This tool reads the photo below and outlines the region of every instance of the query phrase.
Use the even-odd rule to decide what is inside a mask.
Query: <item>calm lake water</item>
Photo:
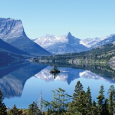
[[[75,86],[78,80],[83,84],[84,88],[84,90],[87,90],[87,87],[90,86],[92,94],[92,98],[94,99],[98,96],[100,87],[103,83],[104,86],[106,98],[109,95],[107,94],[109,86],[111,85],[115,85],[115,80],[113,76],[114,76],[115,71],[111,69],[110,70],[108,74],[108,68],[106,69],[104,69],[100,67],[94,67],[94,70],[92,66],[90,71],[89,67],[88,70],[86,67],[80,69],[68,67],[58,67],[61,72],[54,78],[54,76],[49,73],[50,71],[53,67],[36,63],[23,63],[21,64],[10,65],[5,67],[0,67],[0,88],[3,93],[4,97],[4,102],[6,105],[6,106],[11,108],[15,103],[18,108],[28,108],[29,105],[34,101],[38,103],[39,104],[40,97],[42,91],[42,95],[43,99],[48,100],[46,101],[51,101],[53,97],[53,95],[51,91],[59,88],[60,87],[65,90],[68,94],[72,95],[74,91]]]

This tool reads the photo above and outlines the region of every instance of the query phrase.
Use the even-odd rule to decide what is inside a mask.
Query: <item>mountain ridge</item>
[[[41,46],[45,49],[54,54],[59,54],[72,53],[76,53],[90,50],[97,47],[111,43],[115,41],[115,34],[112,34],[108,36],[100,38],[92,38],[80,39],[75,37],[70,33],[72,32],[70,32],[69,31],[67,35],[59,36],[58,36],[47,34],[44,36],[34,39],[33,40],[33,41]]]
[[[71,53],[85,51],[87,50],[86,46],[85,46],[81,44],[80,45],[80,40],[79,38],[75,38],[70,32],[66,35],[61,36],[47,35],[43,36],[37,39],[34,39],[33,41],[41,46],[45,49],[53,54],[61,54],[68,53],[73,52]]]
[[[37,44],[33,42],[33,41],[28,38],[25,32],[23,27],[22,22],[21,20],[16,20],[9,18],[0,18],[0,39],[1,39],[6,42],[15,47],[31,55],[37,56],[46,55],[51,55],[50,53]]]

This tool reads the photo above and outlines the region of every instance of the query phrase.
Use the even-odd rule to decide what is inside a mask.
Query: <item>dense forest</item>
[[[73,95],[71,95],[67,94],[65,90],[61,88],[55,89],[57,90],[52,91],[53,95],[53,100],[50,102],[49,102],[45,100],[41,97],[41,99],[39,103],[40,106],[36,105],[38,104],[34,102],[33,103],[29,105],[28,109],[18,109],[15,104],[11,109],[7,108],[3,102],[3,96],[1,90],[0,93],[0,115],[113,115],[114,112],[115,114],[115,108],[114,110],[115,104],[115,89],[113,85],[112,84],[108,90],[108,98],[105,98],[104,91],[104,87],[102,84],[100,87],[99,95],[98,95],[96,100],[92,100],[91,91],[89,86],[86,91],[84,91],[83,86],[80,82],[79,80],[76,84],[75,89]],[[44,112],[43,109],[43,108],[45,108]]]
[[[107,63],[111,58],[115,56],[115,44],[111,43],[111,44],[104,45],[96,48],[89,51],[82,52],[78,53],[71,53],[60,55],[46,56],[35,58],[34,57],[33,61],[38,62],[45,62],[45,63],[47,62],[58,63],[56,62],[61,63],[73,63],[71,64],[76,63],[74,64],[78,63],[77,64],[81,63],[79,64],[86,63],[92,64],[97,63]]]

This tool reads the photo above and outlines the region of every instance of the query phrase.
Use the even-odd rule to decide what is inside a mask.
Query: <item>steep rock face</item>
[[[3,39],[5,40],[3,41],[9,41],[10,42],[14,41],[14,38],[19,38],[17,37],[25,36],[24,30],[23,27],[21,20],[14,20],[9,18],[5,19],[6,18],[0,18],[0,38]]]
[[[58,54],[71,53],[85,51],[87,50],[86,46],[85,46],[80,43],[80,39],[76,38],[69,32],[68,34],[64,36],[60,36],[46,35],[40,38],[34,40],[34,42],[38,44],[44,48],[48,51],[54,54]]]
[[[32,55],[37,55],[35,56],[44,55],[50,55],[50,53],[41,47],[37,44],[35,43],[27,37],[24,31],[24,30],[21,20],[16,20],[8,18],[7,19],[3,18],[0,18],[0,38],[8,43],[21,50]]]

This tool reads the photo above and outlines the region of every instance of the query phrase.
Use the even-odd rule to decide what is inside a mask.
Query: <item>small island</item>
[[[50,73],[55,74],[56,74],[60,73],[60,69],[59,71],[58,69],[55,65],[54,67],[50,72]]]

